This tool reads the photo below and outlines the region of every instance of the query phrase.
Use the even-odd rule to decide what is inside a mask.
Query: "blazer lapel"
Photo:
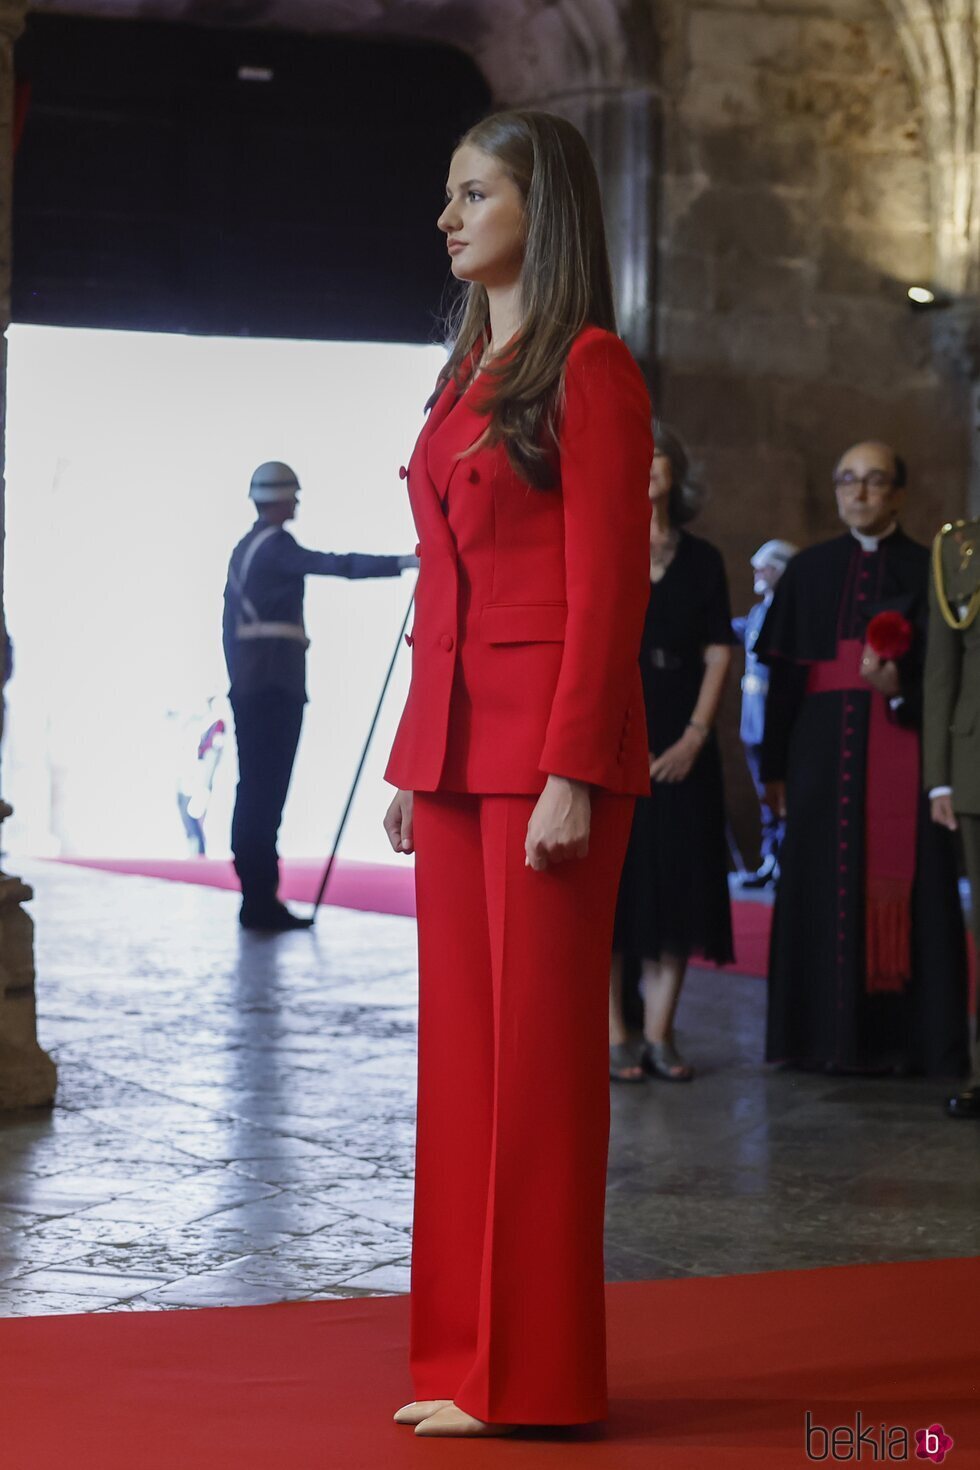
[[[453,424],[454,453],[462,454],[476,442],[486,429],[486,416],[479,412],[480,392],[471,388],[463,402],[451,379],[446,385],[430,411],[417,441],[409,464],[408,489],[417,529],[421,537],[424,528],[430,531],[440,522],[445,534],[451,536],[446,518],[444,501],[429,472],[427,456],[427,442],[453,409],[455,413]]]
[[[428,471],[426,448],[428,439],[452,408],[457,398],[457,390],[450,380],[429,412],[415,445],[408,469],[408,492],[418,534],[421,540],[427,534],[441,534],[451,538],[443,507],[437,490]]]

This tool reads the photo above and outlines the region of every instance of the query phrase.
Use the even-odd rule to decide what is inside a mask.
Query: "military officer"
[[[308,645],[303,616],[304,580],[307,575],[333,575],[352,579],[396,576],[419,563],[415,556],[340,555],[303,549],[284,527],[296,515],[299,481],[289,465],[271,461],[256,468],[248,491],[259,518],[233,551],[230,561],[224,599],[223,637],[239,762],[239,777],[232,826],[232,850],[242,892],[241,923],[244,928],[272,932],[308,927],[312,920],[299,918],[277,899],[279,877],[277,837],[299,739],[306,697],[305,664]]]
[[[770,539],[759,548],[749,561],[754,573],[754,592],[760,599],[745,616],[733,619],[733,630],[745,648],[745,670],[741,685],[742,693],[740,734],[747,762],[760,804],[761,822],[761,863],[757,872],[743,875],[739,881],[741,888],[754,889],[774,884],[778,875],[778,858],[785,822],[769,805],[761,775],[761,756],[769,678],[768,668],[756,657],[755,646],[773,598],[776,586],[797,548],[786,540]]]
[[[980,957],[980,518],[946,524],[935,538],[924,690],[923,767],[933,821],[961,833],[970,885],[972,925],[976,949]],[[980,1057],[975,1057],[973,1075],[968,1087],[947,1100],[949,1116],[980,1119]]]

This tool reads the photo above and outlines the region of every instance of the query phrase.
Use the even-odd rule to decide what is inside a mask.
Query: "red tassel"
[[[911,931],[909,886],[901,880],[883,878],[869,879],[866,894],[866,991],[870,994],[901,992],[909,981],[911,973]]]

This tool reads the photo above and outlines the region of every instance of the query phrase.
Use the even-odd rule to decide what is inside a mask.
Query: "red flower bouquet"
[[[911,623],[902,614],[895,611],[885,611],[875,615],[869,622],[865,636],[867,645],[875,655],[883,661],[893,661],[901,658],[909,651],[913,640],[913,629]]]

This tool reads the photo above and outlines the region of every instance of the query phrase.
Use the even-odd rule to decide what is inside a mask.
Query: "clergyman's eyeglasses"
[[[833,477],[833,485],[838,488],[851,488],[862,483],[869,490],[884,490],[894,485],[894,477],[886,472],[879,470],[873,470],[860,477],[851,471],[837,472]]]

